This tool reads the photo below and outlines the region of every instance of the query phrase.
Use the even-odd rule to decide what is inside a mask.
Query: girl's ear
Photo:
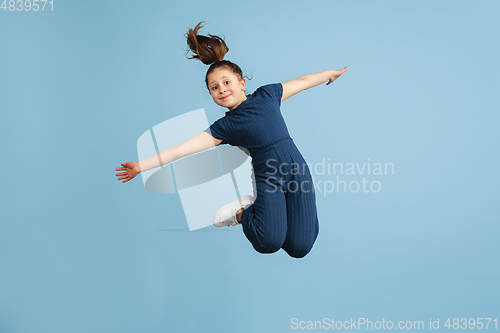
[[[240,82],[240,83],[242,90],[242,92],[245,88],[246,82],[245,78],[242,78]]]

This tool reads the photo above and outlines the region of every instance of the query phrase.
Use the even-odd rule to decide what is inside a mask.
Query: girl
[[[292,81],[261,86],[253,94],[245,95],[244,91],[246,81],[239,66],[223,58],[229,50],[223,39],[214,35],[203,36],[197,34],[203,25],[203,20],[194,29],[190,29],[186,35],[188,46],[194,54],[191,59],[195,58],[210,66],[206,74],[206,85],[215,103],[228,109],[225,116],[219,119],[203,132],[179,145],[169,148],[150,158],[137,162],[122,163],[115,171],[125,171],[116,174],[123,183],[128,182],[141,172],[170,163],[182,157],[196,153],[220,144],[228,144],[246,148],[251,155],[254,178],[254,196],[246,195],[224,206],[215,213],[213,222],[216,227],[241,225],[244,233],[256,251],[263,253],[274,253],[281,248],[294,258],[302,258],[310,251],[317,237],[319,230],[313,181],[306,163],[290,136],[280,110],[281,102],[301,91],[318,85],[326,81],[330,84],[346,71],[347,67],[341,70],[332,70],[302,76]]]

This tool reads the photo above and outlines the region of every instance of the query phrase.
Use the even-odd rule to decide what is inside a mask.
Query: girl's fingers
[[[117,180],[122,180],[122,183],[125,183],[131,180],[132,179],[129,174],[129,171],[128,162],[126,163],[121,163],[121,166],[123,167],[119,167],[114,170],[119,171],[125,171],[123,172],[117,173],[114,175],[118,177]]]

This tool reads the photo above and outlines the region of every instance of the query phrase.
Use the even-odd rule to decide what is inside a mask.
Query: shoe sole
[[[241,207],[242,206],[246,206],[254,203],[253,197],[250,195],[245,195],[238,199],[237,198],[240,209]],[[226,225],[219,226],[215,224],[215,221],[219,213],[229,208],[234,205],[234,201],[228,204],[227,204],[219,209],[214,215],[213,220],[213,225],[217,227],[223,227]]]

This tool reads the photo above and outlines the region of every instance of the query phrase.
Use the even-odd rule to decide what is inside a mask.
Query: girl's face
[[[209,74],[207,78],[209,91],[215,103],[221,106],[226,107],[231,111],[234,109],[246,99],[246,96],[244,92],[245,86],[245,78],[239,79],[231,70],[221,67]]]

